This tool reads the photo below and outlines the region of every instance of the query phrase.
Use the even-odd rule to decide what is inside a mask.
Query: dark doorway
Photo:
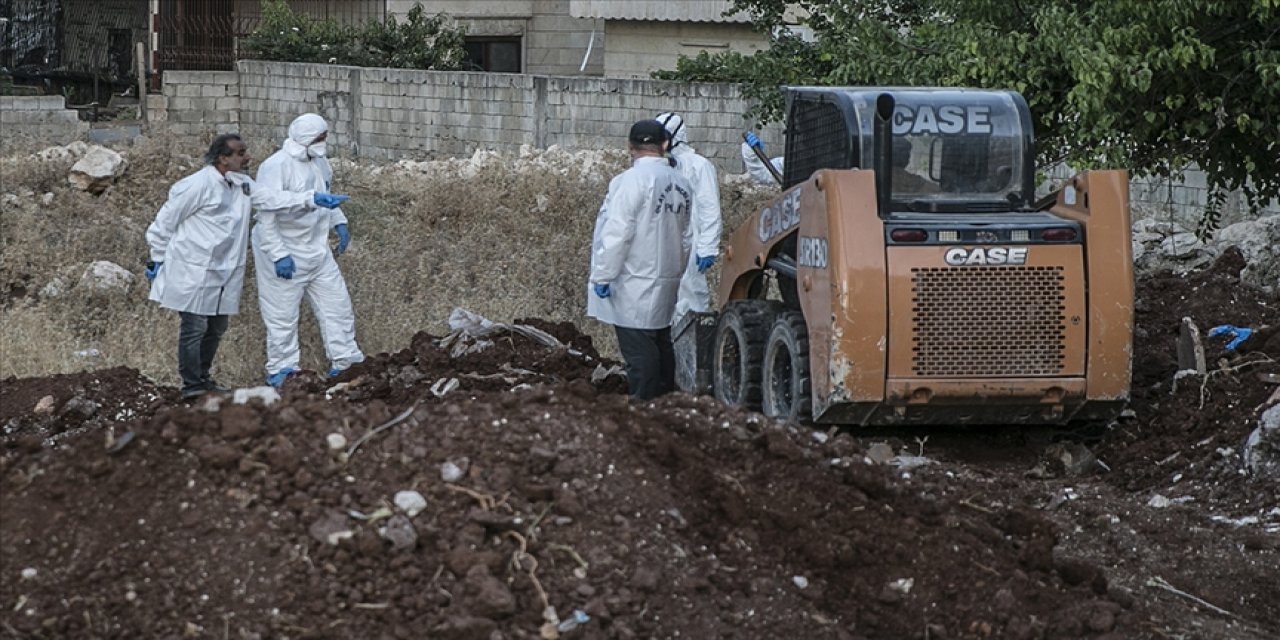
[[[111,77],[116,80],[134,77],[133,62],[134,47],[132,40],[132,30],[114,28],[109,30],[108,37],[108,72]]]
[[[521,41],[520,37],[498,38],[478,38],[467,38],[464,45],[466,53],[463,63],[464,68],[470,70],[495,72],[518,73],[522,72],[521,55]]]

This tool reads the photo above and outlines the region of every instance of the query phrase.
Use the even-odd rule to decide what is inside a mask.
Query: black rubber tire
[[[713,359],[713,387],[716,398],[724,404],[747,410],[759,410],[761,401],[761,365],[770,328],[782,306],[775,301],[757,300],[739,300],[728,304],[721,314],[717,326]]]
[[[762,398],[761,411],[768,417],[793,423],[806,424],[812,421],[812,393],[807,326],[801,313],[797,311],[787,311],[777,316],[766,344],[762,370]]]

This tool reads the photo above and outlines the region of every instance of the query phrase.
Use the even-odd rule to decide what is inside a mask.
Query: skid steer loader
[[[788,87],[783,193],[735,230],[725,248],[716,313],[690,316],[676,328],[680,387],[692,392],[711,391],[722,402],[790,421],[861,425],[936,424],[1054,424],[1115,417],[1128,400],[1131,364],[1133,288],[1127,171],[1096,171],[1079,174],[1046,198],[1034,200],[1034,142],[1027,103],[1015,92],[962,89],[899,89]]]

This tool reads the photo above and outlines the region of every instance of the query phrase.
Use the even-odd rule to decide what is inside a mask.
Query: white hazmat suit
[[[686,179],[670,167],[665,158],[643,157],[634,160],[632,167],[612,180],[597,218],[593,239],[587,309],[587,315],[620,328],[655,330],[669,327],[681,279],[691,253],[692,227],[690,223],[691,187]],[[600,298],[591,291],[593,283],[609,283],[611,292],[610,298]]]
[[[163,264],[152,283],[149,298],[167,309],[207,316],[238,314],[245,269],[251,207],[261,211],[303,210],[314,200],[313,187],[298,188],[294,193],[259,187],[253,180],[244,174],[229,172],[224,176],[213,166],[206,167],[174,184],[167,200],[146,232],[151,260]]]
[[[355,317],[349,293],[328,241],[330,229],[348,222],[340,208],[325,210],[308,203],[285,210],[258,210],[252,236],[260,308],[267,333],[267,376],[300,367],[298,325],[301,299],[307,299],[317,320],[332,371],[342,371],[365,358],[355,341]],[[293,121],[281,149],[261,164],[257,176],[259,182],[277,189],[328,191],[333,170],[324,155],[324,142],[315,140],[329,129],[323,118],[315,114],[304,114]],[[296,267],[291,280],[277,276],[274,262],[290,256]]]
[[[693,231],[693,245],[680,286],[672,322],[674,326],[688,311],[705,312],[711,309],[712,302],[706,275],[698,269],[697,258],[717,258],[722,226],[722,220],[717,172],[713,164],[694,150],[688,143],[688,133],[681,116],[673,113],[663,113],[656,118],[669,133],[671,146],[669,152],[677,161],[676,169],[687,179],[693,190],[693,208],[691,220]]]
[[[768,169],[750,146],[744,142],[741,146],[741,156],[747,172],[757,183],[769,185],[778,185],[777,181]],[[784,159],[780,157],[774,157],[769,162],[781,175],[784,167]]]

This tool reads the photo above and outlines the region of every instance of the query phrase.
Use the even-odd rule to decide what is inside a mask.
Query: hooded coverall
[[[712,302],[706,274],[698,270],[697,257],[717,257],[722,227],[722,219],[717,171],[713,164],[694,150],[688,143],[688,133],[680,115],[666,113],[655,118],[662,123],[671,136],[671,144],[669,152],[677,161],[676,168],[689,182],[693,190],[693,209],[691,219],[693,231],[693,245],[681,283],[672,319],[673,326],[688,312],[705,312],[710,310]]]
[[[347,287],[328,242],[329,230],[348,221],[340,208],[326,210],[316,208],[313,203],[305,203],[286,210],[257,210],[252,240],[260,309],[266,330],[267,376],[300,368],[298,329],[301,300],[306,297],[317,320],[332,371],[341,371],[365,359],[355,340],[355,316]],[[315,114],[304,114],[293,121],[281,149],[261,164],[257,176],[259,183],[279,189],[328,191],[333,172],[320,143],[315,139],[328,130],[323,118]],[[290,256],[296,267],[291,280],[277,276],[274,262]]]
[[[634,160],[632,167],[611,181],[594,229],[587,306],[587,315],[615,326],[626,365],[631,395],[639,399],[648,399],[674,389],[675,364],[670,335],[671,320],[681,279],[691,254],[692,232],[690,217],[692,189],[687,180],[662,157],[642,157]],[[592,284],[610,284],[611,296],[602,299],[592,291]]]
[[[167,309],[178,311],[181,316],[178,357],[184,395],[215,387],[210,375],[213,358],[228,324],[228,316],[238,313],[246,262],[250,210],[271,211],[299,208],[313,200],[314,191],[300,189],[300,194],[258,187],[248,176],[233,172],[223,175],[214,166],[208,166],[178,182],[170,189],[168,199],[146,231],[151,260],[162,264],[152,282],[149,298]]]
[[[778,185],[777,181],[748,144],[742,142],[740,151],[743,162],[747,172],[756,183],[769,185]],[[784,157],[773,157],[769,162],[781,175],[784,167]]]

